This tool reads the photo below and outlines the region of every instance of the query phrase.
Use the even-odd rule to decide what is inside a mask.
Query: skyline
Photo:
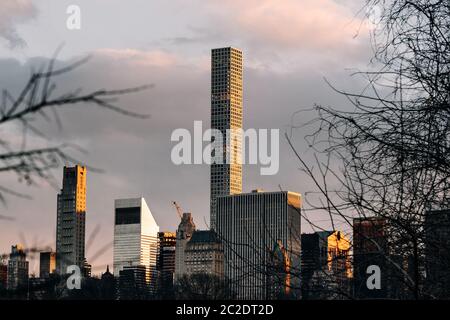
[[[104,174],[90,173],[87,183],[87,239],[100,227],[96,243],[87,249],[87,259],[107,244],[112,234],[114,198],[144,196],[163,230],[175,231],[178,219],[170,201],[177,200],[184,210],[191,211],[200,230],[206,228],[204,218],[209,216],[209,169],[207,165],[177,167],[170,163],[170,132],[173,128],[184,127],[190,128],[195,119],[209,123],[209,67],[206,59],[213,42],[221,42],[219,46],[235,45],[245,51],[244,127],[285,129],[290,123],[292,114],[303,107],[312,107],[315,102],[330,103],[343,100],[330,89],[322,79],[324,75],[356,86],[341,63],[347,61],[350,68],[365,64],[370,51],[362,50],[364,41],[359,38],[353,39],[353,32],[347,31],[341,37],[355,43],[356,50],[342,50],[342,46],[333,42],[337,51],[324,50],[317,58],[313,52],[322,46],[305,41],[307,48],[272,39],[267,28],[258,33],[256,26],[261,26],[264,6],[259,15],[253,17],[253,24],[243,28],[240,37],[232,29],[221,38],[198,43],[193,40],[184,46],[153,43],[139,49],[147,33],[133,27],[124,27],[121,32],[140,35],[133,43],[114,43],[108,35],[101,47],[97,47],[84,33],[102,24],[85,24],[77,35],[64,30],[54,40],[67,39],[60,59],[67,61],[86,52],[94,52],[93,58],[61,86],[66,87],[82,85],[86,90],[100,83],[114,87],[125,87],[149,82],[155,84],[154,88],[133,98],[125,98],[123,104],[134,110],[148,112],[153,118],[146,120],[126,119],[110,113],[97,110],[61,111],[63,131],[51,130],[57,140],[67,140],[78,144],[88,151],[85,157],[88,164],[105,170]],[[0,215],[15,217],[15,221],[2,220],[0,240],[0,252],[8,252],[11,243],[24,242],[29,246],[37,236],[36,242],[54,247],[55,205],[56,193],[54,188],[46,184],[30,188],[16,183],[16,178],[12,175],[5,177],[15,188],[33,196],[34,200],[24,200],[8,196],[8,207],[0,207]],[[17,32],[27,43],[27,47],[10,49],[0,45],[0,67],[8,71],[0,76],[0,87],[14,90],[23,83],[31,65],[39,65],[39,59],[25,59],[25,55],[49,57],[59,43],[47,44],[43,48],[32,41],[35,30],[49,27],[44,18],[56,23],[58,10],[48,10],[49,3],[43,0],[37,7],[35,18],[18,25]],[[292,175],[297,166],[295,159],[284,140],[280,139],[281,144],[280,173],[272,178],[259,175],[259,166],[244,166],[243,193],[259,188],[269,191],[277,190],[280,183],[284,189],[304,193],[308,191],[308,185],[300,173]],[[351,23],[353,6],[332,5],[336,10],[331,16],[341,18],[341,22]],[[112,248],[93,263],[93,274],[101,273],[112,260]],[[335,2],[323,1],[316,5],[311,0],[304,10],[314,12],[320,4]],[[195,184],[188,188],[196,192],[184,192],[188,187],[177,182],[180,177]],[[79,1],[84,12],[92,16],[92,8],[87,2]],[[294,59],[294,70],[286,71],[282,64],[289,64],[298,52],[303,53]],[[264,37],[272,40],[265,50],[258,50]],[[294,5],[290,21],[296,20],[299,9]],[[121,7],[117,2],[108,8],[117,14]],[[327,32],[327,24],[325,20],[319,30],[321,35]],[[58,169],[54,174],[58,186],[62,174]],[[300,132],[297,136],[300,150],[304,147]],[[37,273],[38,263],[31,263],[29,267]],[[278,106],[282,111],[274,115],[272,106]],[[242,14],[252,14],[245,6]],[[56,6],[62,8],[67,4],[63,1]],[[93,1],[92,7],[101,6],[97,1]],[[162,178],[165,172],[172,173],[166,178]],[[357,52],[361,60],[352,58]],[[160,41],[164,43],[164,35],[159,35]],[[60,11],[61,20],[67,16]],[[284,13],[276,11],[279,18]],[[188,21],[194,21],[194,13]],[[272,4],[268,1],[265,9]]]

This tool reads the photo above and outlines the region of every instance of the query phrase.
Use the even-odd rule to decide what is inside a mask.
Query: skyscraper
[[[230,282],[232,291],[237,293],[237,299],[270,299],[282,292],[288,292],[287,288],[294,288],[288,294],[298,299],[299,293],[295,288],[299,288],[301,232],[301,194],[286,191],[274,192],[263,192],[256,190],[251,193],[217,197],[217,233],[224,246],[224,275]],[[273,281],[278,278],[280,282],[276,286]]]
[[[210,224],[212,229],[215,229],[216,217],[216,197],[223,196],[241,193],[242,189],[241,141],[242,137],[240,134],[233,134],[229,135],[230,139],[226,139],[227,134],[227,130],[240,130],[243,126],[243,75],[242,52],[236,48],[227,47],[227,48],[212,49],[211,66],[211,128],[220,130],[224,138],[222,146],[215,150],[221,152],[225,163],[212,163],[210,169]],[[226,159],[230,159],[227,163]]]
[[[171,293],[173,286],[175,267],[176,243],[176,233],[172,232],[158,232],[158,239],[159,237],[157,268],[159,277],[158,286],[158,291],[161,296],[167,296]]]
[[[57,219],[56,242],[56,269],[59,274],[66,274],[68,265],[76,265],[83,270],[85,259],[85,232],[86,210],[86,167],[77,165],[73,167],[64,167],[63,180],[62,188],[57,198]]]
[[[29,263],[26,259],[26,253],[21,245],[16,245],[11,247],[11,252],[9,258],[7,272],[7,290],[26,290],[28,282]]]
[[[176,240],[175,263],[175,281],[188,272],[187,271],[185,261],[185,252],[186,246],[193,234],[196,228],[191,213],[183,213],[182,218],[177,230],[176,235]]]
[[[50,274],[54,273],[55,272],[56,264],[56,253],[51,251],[47,252],[40,252],[40,258],[39,277],[42,278],[49,278]]]
[[[120,271],[127,267],[128,272],[133,267],[144,267],[146,271],[146,282],[152,290],[151,286],[156,280],[156,268],[159,226],[157,224],[144,198],[123,199],[115,200],[114,250],[113,256],[114,262],[114,275],[119,277]]]

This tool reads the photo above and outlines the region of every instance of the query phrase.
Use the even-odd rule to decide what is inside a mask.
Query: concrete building
[[[50,274],[54,273],[56,269],[56,253],[51,251],[47,252],[40,252],[40,256],[39,277],[42,278],[49,278]]]
[[[214,230],[196,230],[193,234],[186,246],[185,251],[185,262],[187,274],[190,275],[200,273],[204,273],[214,275],[223,278],[224,273],[223,254],[223,246]]]
[[[83,269],[85,258],[85,232],[86,210],[86,167],[77,165],[73,167],[64,167],[62,188],[57,197],[57,218],[56,241],[56,269],[59,274],[66,274],[68,265],[76,265],[81,269]]]
[[[224,277],[229,280],[233,292],[237,293],[237,299],[270,299],[285,289],[295,288],[288,293],[294,298],[299,298],[300,274],[301,218],[301,194],[286,191],[274,192],[264,192],[257,190],[251,193],[217,197],[217,233],[224,246]],[[285,276],[279,277],[280,283],[275,289],[279,292],[274,292],[273,278],[280,275],[280,268],[284,270]],[[274,258],[280,255],[282,251],[283,258],[278,260]]]
[[[238,130],[243,128],[243,73],[242,52],[235,48],[228,47],[224,48],[213,49],[211,59],[211,128],[216,129],[221,131],[223,137],[226,137],[227,130]],[[224,163],[213,163],[210,167],[210,224],[212,229],[215,229],[216,213],[216,197],[242,193],[242,180],[241,149],[242,138],[240,134],[230,135],[230,139],[223,139],[222,146],[217,146],[216,151],[222,152]],[[225,159],[231,160],[225,163]]]
[[[116,277],[120,276],[120,271],[127,267],[130,269],[132,267],[141,266],[146,269],[145,278],[146,282],[150,289],[154,288],[157,277],[156,265],[157,261],[158,237],[159,228],[144,198],[121,199],[115,200],[114,240],[113,258],[114,268],[114,274]]]
[[[7,271],[7,290],[26,290],[28,286],[28,281],[29,263],[26,259],[26,253],[21,245],[16,245],[11,247],[11,252],[9,256],[8,266]]]
[[[182,276],[187,273],[185,262],[185,252],[186,246],[195,230],[196,229],[191,213],[183,213],[182,218],[177,230],[176,235],[176,240],[175,263],[175,280],[179,279]]]

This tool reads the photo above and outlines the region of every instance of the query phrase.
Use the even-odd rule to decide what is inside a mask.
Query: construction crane
[[[178,205],[176,201],[173,201],[173,205],[174,205],[177,211],[178,215],[181,221],[183,214],[182,208]]]

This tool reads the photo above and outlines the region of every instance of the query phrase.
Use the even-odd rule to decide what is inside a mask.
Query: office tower
[[[159,246],[158,247],[158,254],[157,267],[159,279],[158,284],[158,291],[160,296],[167,296],[172,292],[174,279],[175,269],[176,241],[176,233],[172,232],[159,232],[158,235]]]
[[[86,210],[86,176],[87,172],[86,167],[77,165],[73,167],[64,167],[62,188],[57,197],[57,219],[56,242],[56,269],[59,274],[66,274],[68,265],[76,265],[81,269],[83,269],[85,258],[85,232]]]
[[[354,282],[354,294],[357,299],[365,299],[388,298],[388,267],[386,258],[389,254],[388,250],[387,233],[387,223],[385,219],[380,217],[368,217],[364,218],[353,218],[353,250]],[[369,289],[367,286],[367,279],[370,275],[367,272],[367,268],[372,265],[378,266],[381,271],[381,289]]]
[[[118,286],[118,300],[144,300],[149,298],[149,288],[147,278],[147,270],[146,266],[142,265],[138,265],[134,266],[125,266],[119,271]]]
[[[158,239],[159,228],[144,198],[125,199],[115,199],[114,249],[113,257],[114,261],[114,275],[119,276],[121,270],[128,266],[128,272],[132,267],[141,266],[146,269],[145,280],[150,290],[154,289],[157,274],[156,267]],[[141,268],[137,268],[140,270],[134,272],[141,272]]]
[[[285,289],[294,288],[289,293],[292,298],[299,298],[299,289],[301,232],[301,194],[286,191],[274,192],[264,192],[256,190],[251,193],[217,197],[217,233],[224,246],[224,275],[229,280],[233,292],[237,293],[237,299],[270,299]],[[273,278],[279,277],[280,283],[275,287],[279,292],[274,292]],[[280,268],[284,269],[285,276],[280,277]],[[281,249],[283,258],[277,262]],[[285,287],[281,291],[280,287]]]
[[[426,212],[425,217],[424,229],[425,231],[425,245],[426,291],[433,295],[435,298],[442,299],[450,299],[450,279],[449,275],[450,265],[450,209],[438,209],[436,210],[430,210]]]
[[[350,241],[339,231],[322,231],[309,234],[301,234],[301,245],[302,249],[301,258],[301,277],[302,299],[342,299],[347,297],[350,293],[350,280],[352,276],[350,256]]]
[[[227,47],[227,48],[212,49],[211,66],[211,128],[220,130],[224,138],[222,146],[216,147],[216,151],[222,152],[224,163],[211,163],[210,172],[210,224],[212,229],[215,229],[216,213],[216,198],[219,196],[238,194],[242,192],[242,181],[241,148],[242,136],[239,134],[233,134],[229,135],[230,139],[225,139],[227,130],[241,130],[243,127],[243,75],[242,52],[238,49]],[[227,163],[226,159],[230,159]]]
[[[7,290],[26,290],[28,283],[28,277],[29,263],[26,259],[26,253],[21,245],[16,245],[11,247],[11,252],[9,256],[8,266],[7,273]]]
[[[216,233],[214,230],[198,230],[193,233],[191,238],[187,244],[185,250],[185,257],[186,271],[188,275],[203,273],[217,276],[223,279],[223,271],[224,267],[223,262],[223,246]]]
[[[187,273],[185,262],[185,249],[188,241],[191,239],[192,235],[196,228],[192,217],[191,213],[183,213],[182,218],[177,230],[176,235],[176,240],[175,263],[175,280],[179,279],[182,276]]]
[[[49,278],[50,274],[54,273],[55,272],[56,264],[56,253],[51,251],[47,252],[40,252],[40,262],[39,277],[42,278]]]

